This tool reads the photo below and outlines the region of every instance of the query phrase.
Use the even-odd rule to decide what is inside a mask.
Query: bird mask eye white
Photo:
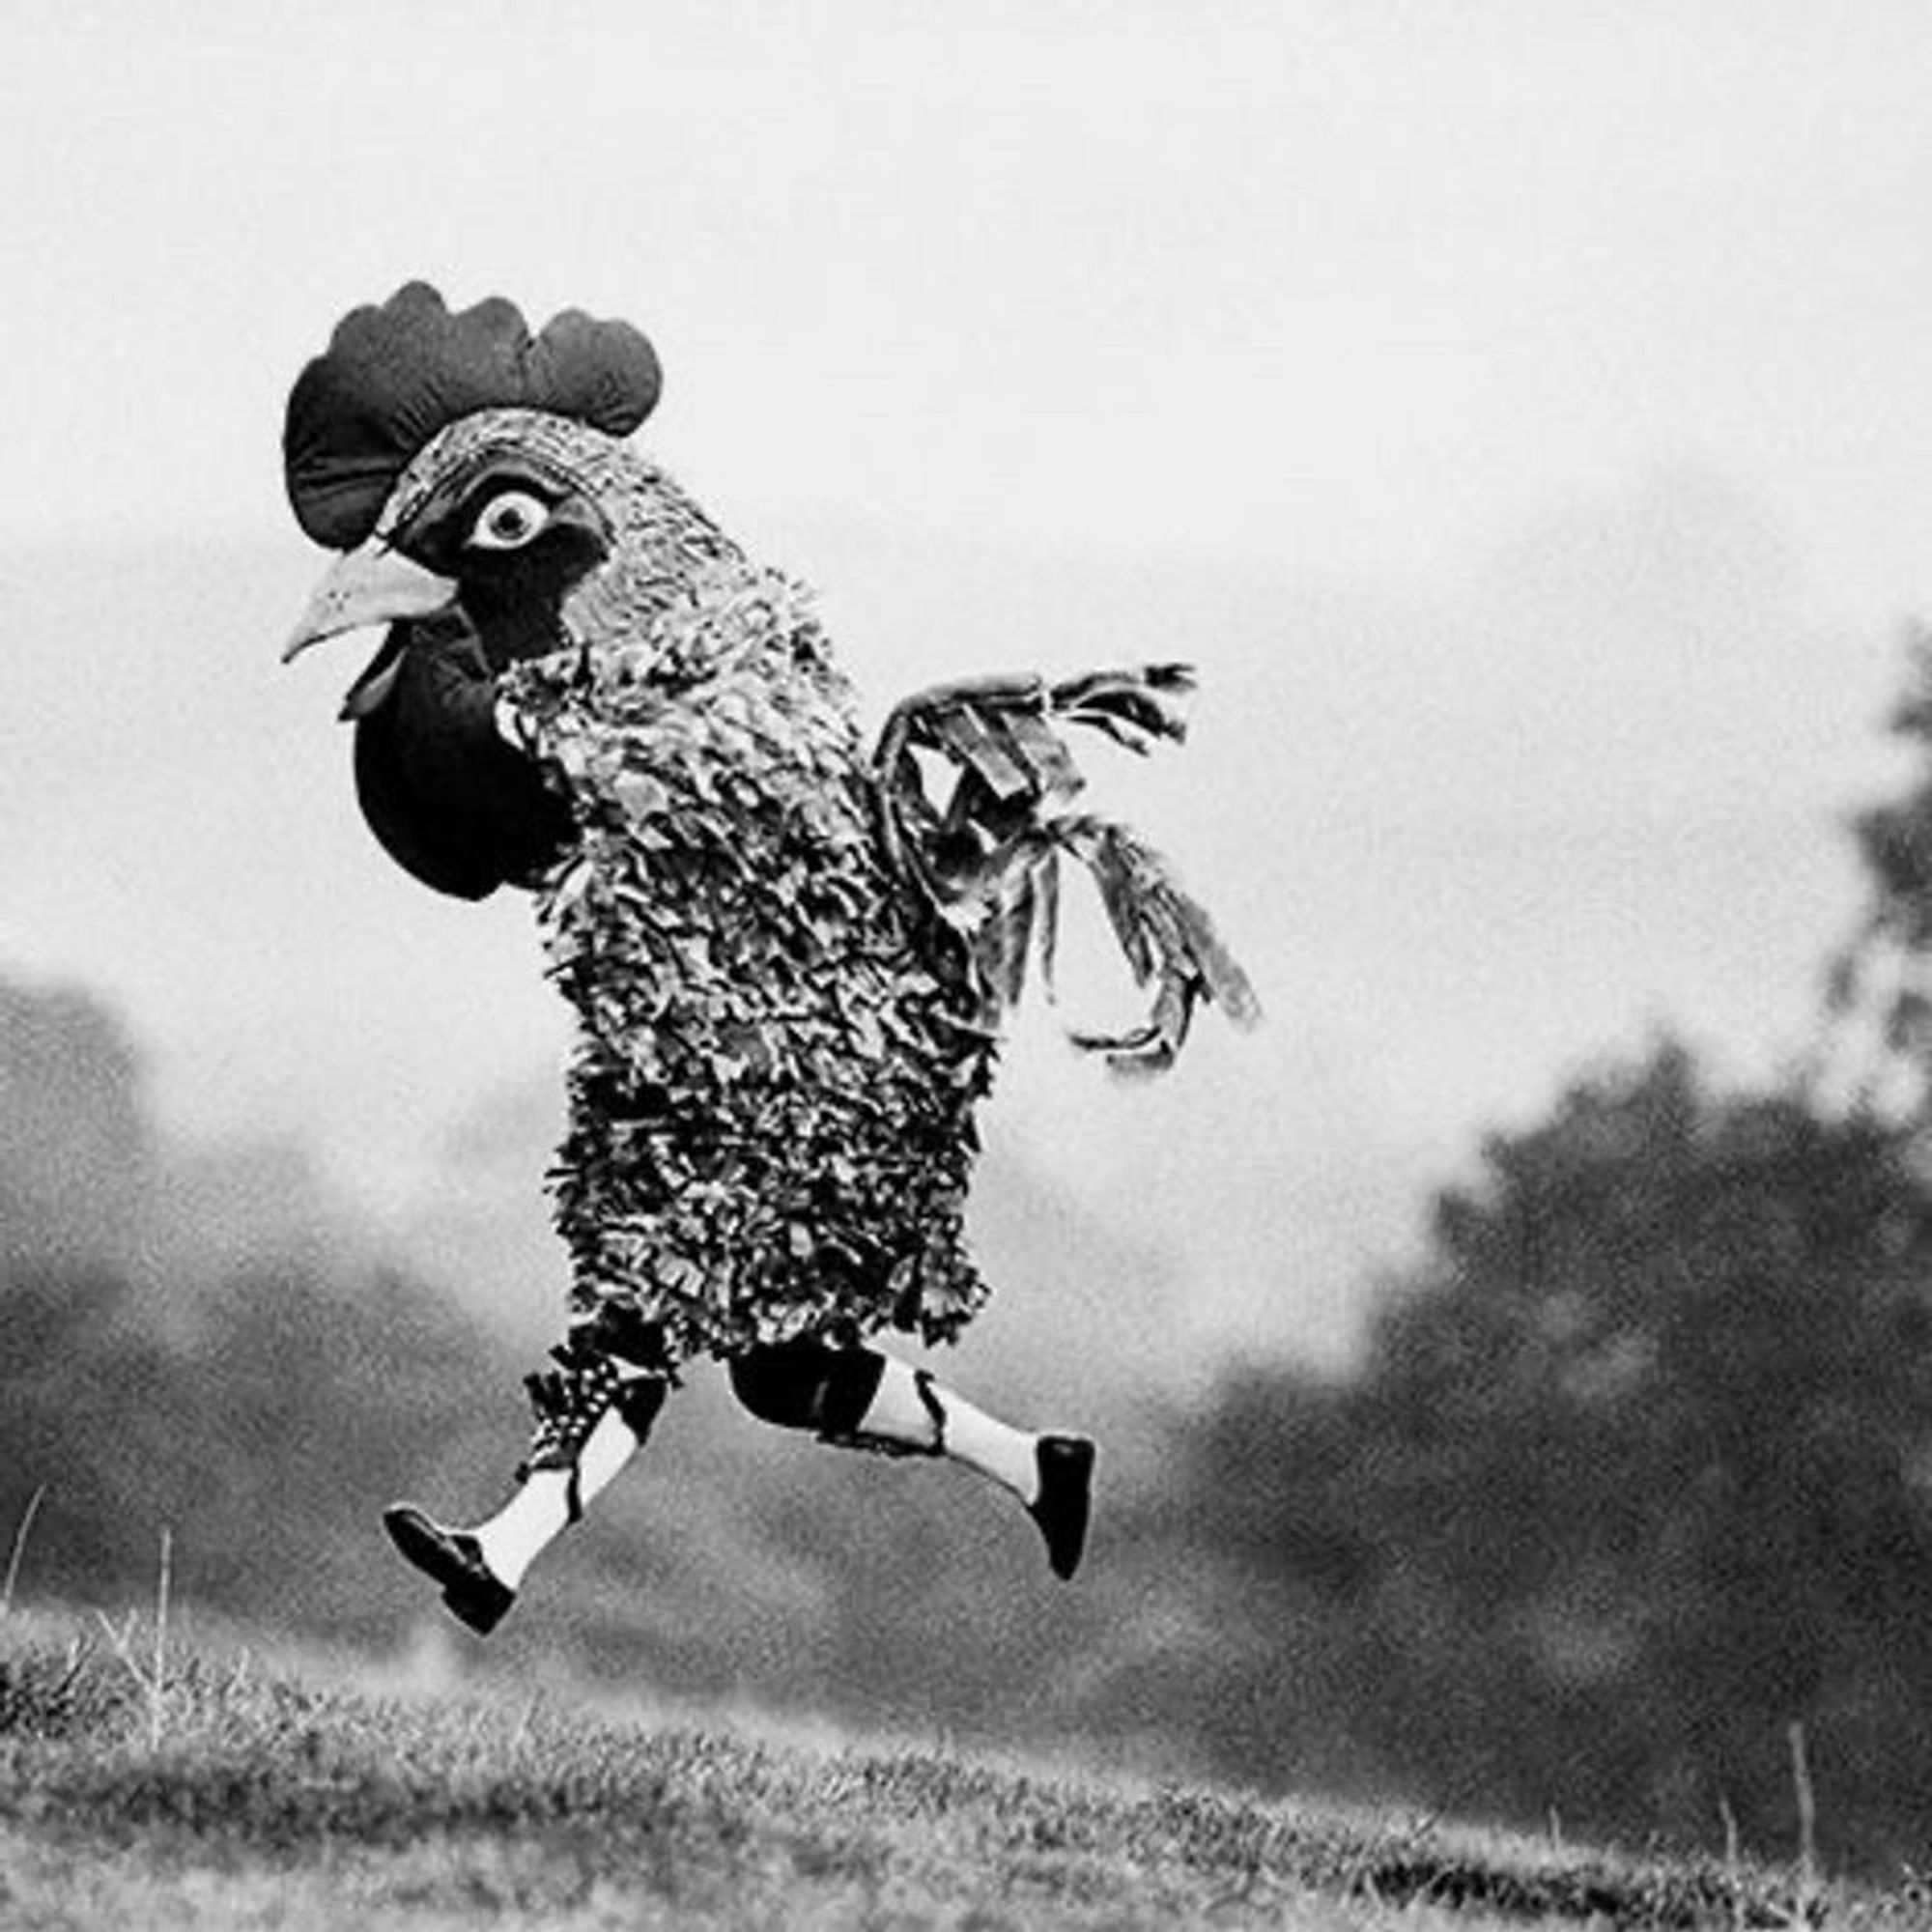
[[[522,548],[539,535],[551,519],[551,506],[529,492],[512,489],[494,496],[476,518],[465,542],[469,550],[508,551]]]

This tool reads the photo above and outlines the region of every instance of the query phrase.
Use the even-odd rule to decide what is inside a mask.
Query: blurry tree
[[[1932,627],[1920,624],[1908,635],[1905,687],[1889,718],[1889,731],[1907,750],[1908,771],[1897,796],[1860,811],[1851,825],[1867,885],[1867,904],[1856,931],[1832,962],[1827,1007],[1837,1027],[1838,1076],[1853,1085],[1856,1098],[1923,1123],[1932,1121]]]
[[[1288,1738],[1306,1730],[1309,1696],[1327,1701],[1388,1778],[1440,1804],[1540,1820],[1553,1806],[1579,1828],[1717,1839],[1726,1806],[1760,1849],[1788,1853],[1795,1840],[1787,1726],[1805,1724],[1833,1850],[1870,1864],[1932,1849],[1921,1798],[1932,1781],[1932,1212],[1898,1132],[1872,1118],[1831,1117],[1795,1091],[1737,1098],[1711,1094],[1685,1050],[1665,1041],[1638,1062],[1572,1088],[1544,1125],[1488,1142],[1477,1180],[1438,1198],[1429,1254],[1388,1301],[1359,1378],[1337,1390],[1256,1371],[1232,1382],[1197,1449],[1201,1521],[1214,1555],[1247,1580],[1251,1618],[1293,1612],[1296,1655],[1283,1655],[1271,1696],[1252,1633],[1230,1651],[1250,1658],[1248,1745],[1276,1708]],[[1326,1599],[1322,1640],[1310,1649],[1311,1596]]]
[[[173,1534],[176,1586],[184,1597],[284,1629],[340,1636],[385,1637],[420,1595],[389,1558],[376,1522],[383,1504],[421,1482],[479,1485],[517,1425],[515,1377],[507,1353],[435,1293],[406,1277],[373,1278],[345,1293],[295,1267],[238,1276],[217,1288],[191,1331],[166,1331],[116,1276],[43,1263],[0,1270],[0,1561],[41,1492],[21,1563],[22,1587],[40,1595],[100,1603],[143,1598],[153,1586],[160,1531]]]
[[[401,1489],[422,1481],[477,1481],[523,1427],[515,1363],[504,1347],[426,1284],[395,1271],[290,1257],[286,1224],[272,1208],[245,1228],[231,1206],[215,1245],[155,1237],[171,1209],[162,1193],[173,1166],[152,1136],[140,1099],[138,1061],[114,1018],[89,995],[0,985],[0,1564],[33,1511],[18,1571],[22,1590],[102,1603],[152,1589],[161,1530],[172,1533],[182,1596],[310,1632],[369,1635],[394,1630],[400,1606],[419,1597],[384,1548],[376,1514]]]
[[[0,982],[0,1262],[30,1257],[79,1264],[125,1262],[133,1249],[152,1179],[153,1151],[139,1100],[137,1057],[117,1021],[92,997],[71,988],[24,988]]]

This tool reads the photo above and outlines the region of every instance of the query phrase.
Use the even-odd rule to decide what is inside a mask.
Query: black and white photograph
[[[1932,14],[1904,0],[982,2],[343,0],[315,10],[85,0],[11,19],[0,78],[0,1928],[790,1932],[1457,1932],[1932,1927]]]

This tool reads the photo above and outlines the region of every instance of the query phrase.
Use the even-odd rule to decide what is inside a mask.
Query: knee
[[[604,1301],[590,1318],[577,1325],[576,1329],[598,1353],[615,1358],[629,1367],[659,1378],[674,1380],[662,1324],[646,1321],[635,1308],[624,1302]]]
[[[731,1361],[728,1372],[733,1391],[743,1406],[755,1417],[781,1427],[811,1430],[823,1436],[845,1437],[856,1434],[879,1385],[885,1358],[866,1349],[835,1349],[810,1339],[751,1349]]]

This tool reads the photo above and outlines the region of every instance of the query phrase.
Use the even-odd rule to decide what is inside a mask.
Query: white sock
[[[936,1421],[920,1387],[921,1375],[892,1356],[883,1356],[885,1368],[877,1390],[860,1425],[860,1432],[913,1448],[940,1452],[998,1483],[1030,1506],[1037,1499],[1038,1488],[1037,1436],[1012,1427],[982,1411],[951,1389],[925,1377],[926,1388],[944,1415],[943,1429]]]
[[[511,1589],[517,1588],[537,1555],[569,1524],[569,1488],[573,1471],[567,1468],[532,1470],[494,1518],[472,1529],[489,1568]],[[616,1476],[639,1447],[639,1439],[612,1406],[604,1412],[582,1447],[575,1471],[580,1502],[583,1509]]]

